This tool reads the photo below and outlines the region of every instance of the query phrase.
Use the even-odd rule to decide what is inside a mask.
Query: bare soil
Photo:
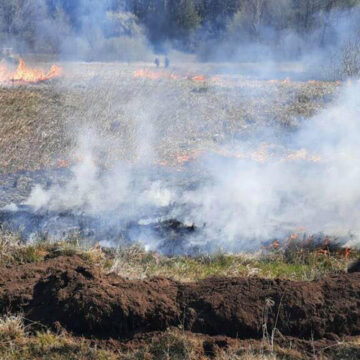
[[[165,278],[156,278],[130,281],[112,274],[106,275],[96,266],[90,264],[78,255],[50,258],[42,262],[0,268],[0,313],[5,314],[11,312],[23,312],[26,319],[57,329],[64,329],[78,335],[103,339],[111,338],[124,340],[155,331],[164,331],[171,326],[182,326],[185,330],[206,335],[245,339],[262,339],[265,327],[269,333],[275,328],[284,336],[308,340],[315,339],[335,339],[346,336],[356,336],[360,334],[360,273],[342,274],[328,277],[316,282],[298,282],[252,278],[212,278],[197,282],[184,284]]]

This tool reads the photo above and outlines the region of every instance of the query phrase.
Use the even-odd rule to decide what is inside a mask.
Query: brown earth
[[[189,284],[184,284],[164,278],[154,278],[141,281],[130,281],[114,275],[106,275],[98,268],[90,264],[79,256],[62,256],[41,262],[0,268],[0,312],[4,314],[11,312],[23,312],[26,319],[57,329],[64,329],[78,335],[93,336],[99,339],[112,338],[122,340],[153,331],[163,331],[170,326],[182,326],[187,330],[212,336],[219,335],[241,339],[262,338],[265,327],[270,334],[275,327],[285,336],[306,339],[334,339],[345,336],[356,336],[360,334],[360,273],[344,274],[328,277],[316,282],[298,282],[252,278],[212,278]]]
[[[163,332],[153,332],[141,334],[128,341],[124,341],[111,339],[106,340],[90,339],[88,341],[90,346],[113,351],[132,352],[144,348],[150,344],[154,347],[163,344],[169,345],[173,341],[178,338],[190,343],[192,348],[197,354],[196,360],[213,358],[216,359],[232,359],[230,355],[224,358],[224,353],[229,354],[234,353],[234,359],[269,359],[266,355],[277,354],[276,359],[299,360],[316,358],[334,360],[342,359],[355,360],[359,359],[360,353],[360,347],[351,344],[358,342],[357,337],[347,337],[340,339],[343,341],[328,339],[306,340],[293,337],[275,336],[275,347],[273,351],[268,339],[238,339],[222,336],[212,336],[184,331],[177,328],[171,328],[167,331]],[[340,344],[347,344],[343,348]],[[79,338],[78,341],[83,341],[83,338]],[[235,354],[241,356],[240,358],[235,356]]]

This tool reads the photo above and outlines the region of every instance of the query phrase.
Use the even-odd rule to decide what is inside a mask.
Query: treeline
[[[207,42],[217,43],[230,40],[240,42],[261,42],[276,46],[283,38],[284,34],[291,33],[303,38],[317,31],[317,46],[324,46],[335,39],[331,38],[335,28],[340,21],[339,17],[350,19],[353,12],[360,4],[360,0],[125,0],[121,6],[134,13],[147,30],[148,37],[156,44],[171,39],[187,50],[195,50]],[[360,15],[356,19],[360,24]]]
[[[279,31],[287,28],[301,32],[306,32],[318,26],[319,14],[327,14],[336,9],[350,9],[360,4],[360,0],[127,0],[118,2],[118,8],[123,7],[134,13],[145,26],[151,38],[155,40],[181,37],[202,28],[207,30],[215,37],[219,36],[235,17],[243,29],[251,36],[257,36],[257,28],[266,26]]]
[[[149,51],[145,32],[136,16],[129,12],[124,12],[124,8],[119,1],[105,0],[0,0],[0,52],[2,47],[10,47],[21,53],[59,54],[64,57],[81,58],[87,60],[103,59],[108,60],[118,59],[123,60],[135,60],[146,57]]]
[[[198,53],[201,57],[211,56],[216,48],[228,55],[238,53],[237,46],[241,44],[277,47],[281,49],[291,49],[291,53],[296,55],[308,46],[324,47],[339,40],[337,36],[339,26],[343,26],[347,34],[352,26],[360,23],[359,9],[360,0],[0,0],[0,46],[15,46],[23,50],[54,53],[85,54],[89,58],[112,53],[118,56],[145,54],[146,41],[158,51],[165,51],[168,44],[179,49]]]

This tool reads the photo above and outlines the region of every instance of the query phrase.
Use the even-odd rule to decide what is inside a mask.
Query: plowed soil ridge
[[[185,284],[164,278],[154,278],[141,281],[124,279],[112,274],[106,275],[97,267],[91,265],[79,256],[63,256],[36,263],[0,268],[0,310],[1,314],[23,312],[25,318],[55,328],[59,326],[78,335],[93,336],[100,338],[128,339],[136,335],[152,331],[162,331],[171,326],[183,325],[186,330],[209,335],[222,335],[242,339],[263,337],[264,326],[269,331],[276,327],[283,335],[307,339],[333,338],[339,336],[355,336],[360,334],[360,273],[334,275],[315,282],[297,282],[256,278],[212,278],[194,283]]]

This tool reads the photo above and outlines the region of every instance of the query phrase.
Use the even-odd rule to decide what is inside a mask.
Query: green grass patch
[[[180,256],[171,258],[162,256],[158,254],[144,252],[139,246],[113,253],[112,258],[106,261],[105,272],[112,272],[127,278],[138,279],[155,276],[163,276],[175,279],[181,281],[194,281],[214,276],[226,276],[230,277],[241,276],[257,276],[267,278],[277,278],[293,280],[303,280],[307,281],[317,279],[328,274],[341,272],[346,270],[348,260],[342,257],[319,255],[316,251],[308,254],[306,261],[302,259],[290,261],[283,254],[279,253],[235,254],[219,254],[211,256],[193,257]]]

